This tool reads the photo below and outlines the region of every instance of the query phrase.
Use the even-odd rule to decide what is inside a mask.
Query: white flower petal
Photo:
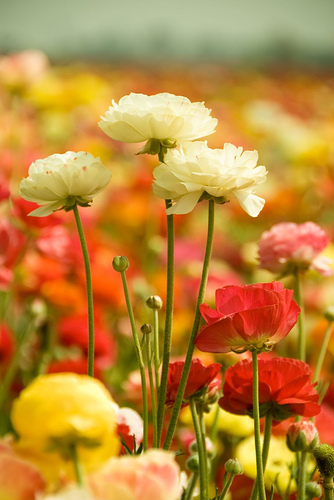
[[[234,195],[237,200],[246,213],[252,217],[257,217],[260,212],[265,204],[265,200],[253,194],[246,191],[234,191]]]

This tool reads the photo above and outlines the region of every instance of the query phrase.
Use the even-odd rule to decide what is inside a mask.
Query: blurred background
[[[48,0],[1,0],[0,37],[0,49],[3,53],[28,49],[39,49],[55,60],[78,58],[95,58],[111,60],[159,61],[161,65],[170,60],[180,60],[185,62],[206,60],[255,63],[276,60],[321,64],[334,64],[334,34],[333,30],[334,4],[332,0],[282,0],[278,2],[271,0],[206,0],[170,0],[166,2],[159,0],[59,0],[55,2]]]

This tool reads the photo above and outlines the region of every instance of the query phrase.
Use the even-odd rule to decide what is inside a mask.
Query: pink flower
[[[319,255],[325,249],[329,242],[327,235],[318,225],[312,222],[307,222],[302,224],[288,223],[280,223],[275,225],[268,231],[264,232],[260,240],[258,249],[260,261],[260,267],[268,270],[274,273],[280,273],[284,275],[292,273],[297,269],[302,270],[313,269],[325,276],[333,275],[333,271],[330,266],[331,260],[325,257]]]
[[[319,438],[318,431],[316,427],[313,422],[305,420],[302,421],[294,422],[289,427],[286,437],[288,446],[291,451],[312,451],[319,442]]]
[[[0,443],[0,498],[8,500],[35,500],[37,493],[42,493],[44,490],[46,485],[42,476],[37,467],[23,459],[15,453],[11,446],[10,442],[3,440]]]
[[[227,286],[216,290],[216,309],[212,309],[206,304],[201,304],[200,311],[207,324],[203,328],[196,337],[195,344],[201,351],[207,352],[224,353],[232,351],[239,352],[255,349],[260,351],[269,349],[288,334],[297,321],[300,308],[292,299],[293,291],[284,288],[283,284],[278,282],[258,283],[253,285]]]
[[[111,500],[125,498],[129,500],[178,500],[180,493],[180,474],[179,467],[175,461],[172,453],[167,452],[160,450],[151,450],[141,455],[123,456],[109,460],[104,468],[89,476],[89,484],[92,492],[95,496],[97,500]]]

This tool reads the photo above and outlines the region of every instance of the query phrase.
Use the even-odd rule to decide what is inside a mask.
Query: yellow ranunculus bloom
[[[58,470],[70,476],[72,469],[69,459],[69,451],[71,446],[76,446],[79,460],[87,471],[93,470],[118,453],[120,445],[117,433],[117,425],[113,399],[107,390],[101,382],[85,375],[79,375],[72,373],[58,373],[39,376],[26,388],[22,391],[18,399],[14,400],[11,416],[13,426],[19,437],[17,444],[17,451],[32,458],[37,463],[41,463],[43,471],[48,469],[48,462],[50,462],[50,467],[54,467],[54,461],[60,461]]]
[[[267,489],[274,485],[275,491],[280,491],[284,494],[289,488],[290,494],[297,490],[295,480],[291,480],[291,467],[295,459],[295,454],[288,449],[286,443],[285,436],[271,436],[269,452],[267,463],[264,475],[265,484]],[[254,442],[254,437],[252,436],[239,443],[235,455],[243,465],[245,474],[250,477],[255,479],[256,475],[256,464]]]

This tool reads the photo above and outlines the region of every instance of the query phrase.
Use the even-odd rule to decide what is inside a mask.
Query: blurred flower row
[[[210,498],[214,497],[213,483],[224,489],[229,473],[235,478],[231,488],[233,500],[250,498],[256,472],[253,436],[252,362],[249,351],[259,351],[259,406],[261,419],[273,418],[273,434],[264,480],[268,490],[273,483],[276,495],[286,498],[295,491],[298,481],[292,472],[295,451],[299,451],[300,432],[311,436],[305,449],[319,440],[333,446],[334,402],[332,323],[333,252],[334,132],[332,75],[277,68],[264,72],[233,70],[220,67],[160,69],[78,64],[53,67],[42,53],[30,52],[0,58],[1,121],[0,222],[0,375],[0,431],[4,437],[0,444],[0,492],[8,500],[60,499],[85,498],[71,482],[81,472],[73,468],[75,452],[88,475],[87,499],[172,500],[186,491],[189,499],[200,493],[189,486],[199,471],[194,429],[191,423],[192,402],[200,400],[210,439],[206,446],[211,468]],[[205,300],[199,309],[206,324],[199,333],[171,449],[182,451],[176,461],[171,453],[151,449],[140,455],[143,441],[141,377],[138,369],[120,277],[112,266],[114,255],[127,255],[131,265],[127,271],[136,325],[157,324],[162,351],[163,320],[166,309],[166,207],[160,198],[167,201],[167,215],[175,215],[175,284],[172,358],[168,370],[166,408],[162,433],[165,438],[182,375],[205,251],[207,199],[217,203],[215,235]],[[86,378],[89,355],[84,264],[71,210],[77,205],[86,235],[91,264],[95,330],[95,379]],[[149,424],[147,437],[150,448],[155,440],[152,393],[147,372]],[[304,418],[305,428],[289,430],[288,448],[284,437],[296,414]],[[243,463],[243,476],[223,464],[232,457]],[[300,310],[302,304],[305,344],[301,348],[297,321]],[[164,92],[147,101],[145,94],[156,94],[165,88],[177,95],[188,95],[183,101]],[[320,365],[320,347],[327,335],[327,350]],[[315,417],[317,431],[307,429],[310,417]],[[152,114],[143,127],[143,109]],[[304,299],[295,287],[298,274]],[[278,277],[282,281],[262,286],[257,282],[271,282]],[[132,143],[147,141],[141,150]],[[116,100],[106,113],[111,96]],[[203,97],[213,114],[202,104]],[[198,140],[209,135],[208,143]],[[92,210],[85,210],[94,199]],[[185,118],[181,122],[179,105]]]

